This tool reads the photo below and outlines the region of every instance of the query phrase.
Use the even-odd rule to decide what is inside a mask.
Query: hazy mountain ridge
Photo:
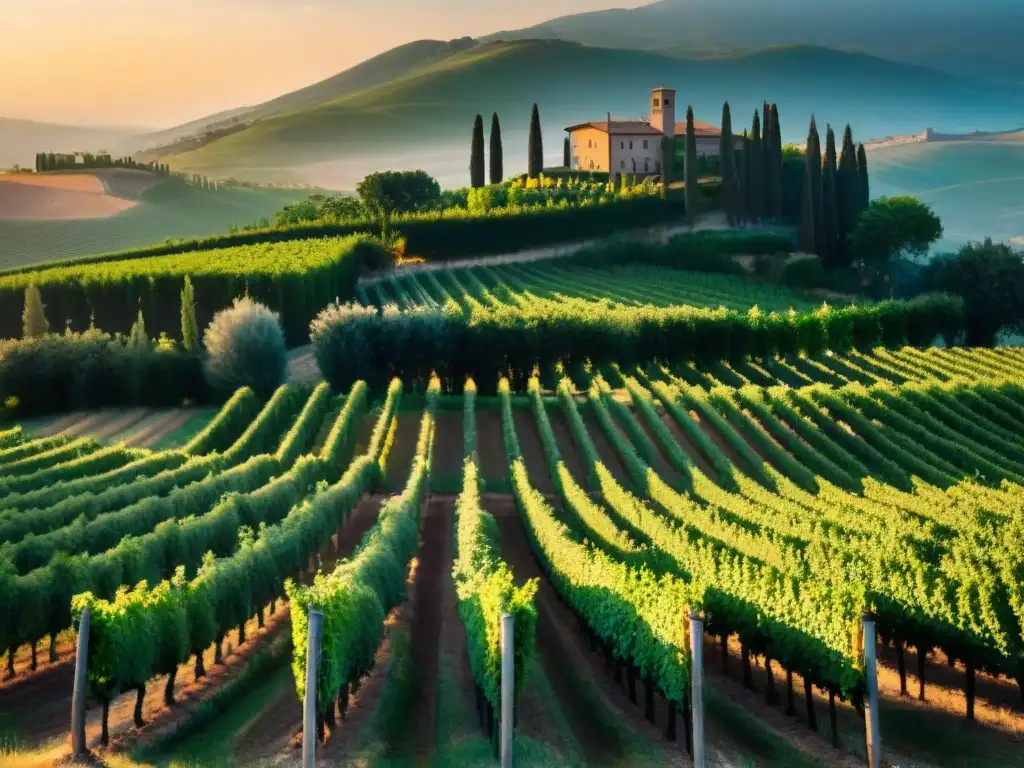
[[[560,38],[590,45],[700,54],[727,52],[790,43],[802,43],[846,50],[860,50],[876,56],[917,64],[976,79],[1024,84],[1024,69],[1020,67],[1019,34],[1024,27],[1024,5],[1014,0],[980,0],[967,4],[959,0],[933,0],[926,4],[918,0],[866,0],[856,3],[823,2],[819,0],[778,0],[758,4],[746,0],[664,0],[638,8],[591,12],[559,17],[532,27],[498,32],[484,39]]]
[[[960,132],[1017,125],[1024,110],[1024,97],[1014,89],[977,83],[926,68],[814,46],[786,45],[748,53],[684,58],[646,51],[591,47],[556,39],[446,44],[428,40],[388,52],[340,75],[258,107],[265,116],[241,132],[219,139],[201,149],[168,158],[172,166],[207,173],[241,172],[267,179],[273,172],[342,157],[381,155],[386,164],[390,150],[458,144],[464,133],[467,146],[473,116],[498,111],[508,143],[524,142],[530,106],[539,102],[548,150],[558,150],[565,124],[603,116],[609,111],[619,116],[647,114],[647,89],[662,82],[680,89],[680,103],[692,103],[700,119],[718,124],[724,99],[732,103],[737,131],[749,122],[751,112],[766,98],[779,103],[786,140],[802,141],[811,112],[822,122],[853,123],[859,137],[916,132],[925,127]],[[405,69],[393,63],[404,58],[413,62]]]

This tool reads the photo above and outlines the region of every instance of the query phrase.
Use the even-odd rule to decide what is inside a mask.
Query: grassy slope
[[[169,238],[189,238],[226,231],[231,223],[242,225],[253,222],[308,194],[302,190],[227,188],[216,191],[198,189],[171,179],[144,192],[136,206],[118,215],[102,219],[70,220],[0,220],[0,269],[82,255],[105,252],[150,244]]]
[[[873,196],[911,194],[932,205],[943,221],[944,235],[936,246],[936,250],[949,250],[966,241],[976,241],[990,235],[995,241],[1014,240],[1024,246],[1024,144],[1008,142],[958,142],[908,144],[883,148],[868,153]]]
[[[371,151],[387,151],[436,143],[441,138],[467,139],[474,115],[498,110],[507,133],[524,132],[531,103],[539,102],[549,143],[557,141],[566,121],[602,117],[609,110],[618,115],[646,113],[646,90],[661,82],[676,85],[701,118],[717,123],[723,98],[731,101],[739,124],[766,96],[779,103],[787,139],[797,139],[813,109],[820,121],[841,124],[853,118],[859,136],[919,129],[921,124],[955,125],[967,109],[976,121],[1020,119],[1004,95],[936,72],[866,56],[804,46],[792,46],[715,59],[684,59],[633,50],[590,48],[563,41],[531,41],[485,43],[414,67],[403,76],[353,92],[344,88],[338,97],[260,120],[247,129],[195,151],[167,158],[172,166],[189,170],[258,173]],[[317,94],[324,97],[332,90],[324,84]]]

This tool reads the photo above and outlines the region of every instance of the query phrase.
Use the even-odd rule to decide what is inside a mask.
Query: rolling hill
[[[976,0],[968,5],[961,0],[868,0],[852,3],[817,0],[775,0],[766,3],[747,0],[662,0],[640,8],[600,11],[560,17],[525,29],[498,32],[485,38],[492,40],[535,39],[564,39],[595,46],[629,48],[702,55],[796,43],[858,51],[976,79],[1024,83],[1019,54],[1019,30],[1024,29],[1024,6],[1016,0]]]
[[[560,159],[564,126],[584,119],[646,114],[648,89],[663,82],[679,89],[681,102],[692,103],[698,118],[717,124],[724,99],[733,105],[735,125],[742,126],[765,98],[779,103],[786,141],[802,141],[812,111],[821,123],[853,124],[859,138],[913,132],[925,125],[948,131],[966,131],[1020,122],[1024,99],[1015,89],[984,85],[920,67],[812,46],[782,46],[743,54],[687,58],[644,51],[593,47],[557,40],[525,40],[508,42],[421,43],[396,49],[334,78],[256,108],[264,116],[245,129],[195,150],[165,158],[176,169],[259,180],[304,181],[323,186],[347,189],[366,172],[388,167],[422,167],[448,183],[465,183],[469,134],[475,114],[496,111],[502,119],[507,171],[514,172],[525,164],[525,138],[531,104],[539,102],[550,160]]]

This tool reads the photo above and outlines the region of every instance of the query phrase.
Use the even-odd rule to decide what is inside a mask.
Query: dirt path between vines
[[[644,720],[641,711],[631,704],[623,692],[608,680],[594,654],[590,653],[575,628],[576,622],[570,610],[562,604],[531,551],[524,527],[511,496],[487,496],[484,504],[497,521],[501,535],[502,556],[512,568],[517,584],[534,577],[540,580],[536,601],[538,616],[536,632],[536,649],[541,667],[588,765],[627,765],[630,758],[630,745],[622,742],[622,734],[613,729],[597,727],[599,717],[592,712],[593,702],[575,682],[574,677],[591,680],[609,717],[647,738],[669,766],[690,764],[681,743],[668,742],[657,728]],[[535,715],[527,711],[528,699],[524,699],[523,720]]]
[[[405,711],[406,728],[402,729],[400,738],[393,746],[393,751],[416,765],[429,765],[435,750],[439,653],[441,644],[442,608],[445,601],[445,571],[451,571],[455,497],[450,496],[429,498],[421,523],[419,560],[411,613],[411,666],[413,676]]]

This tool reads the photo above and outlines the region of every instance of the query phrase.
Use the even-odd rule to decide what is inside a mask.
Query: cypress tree
[[[749,177],[749,216],[752,221],[756,222],[761,220],[764,210],[764,192],[762,150],[761,129],[759,112],[755,109],[753,119],[752,132],[750,137],[748,157]]]
[[[840,253],[839,262],[846,266],[851,263],[848,239],[854,228],[860,204],[859,183],[856,147],[853,140],[851,127],[847,125],[844,133],[841,152],[838,163],[836,183],[837,203],[837,213]]]
[[[484,142],[482,117],[478,114],[475,118],[471,144],[470,177],[470,183],[472,188],[479,188],[485,186],[484,153]]]
[[[136,321],[130,329],[129,340],[129,346],[140,346],[148,343],[148,337],[146,333],[143,313],[139,308]]]
[[[822,203],[824,226],[824,246],[825,250],[823,257],[828,265],[840,266],[841,254],[839,244],[838,217],[838,202],[836,189],[837,161],[835,138],[834,130],[827,125],[826,147],[822,177]]]
[[[806,147],[804,180],[799,237],[800,248],[807,253],[819,253],[820,240],[817,225],[819,220],[824,221],[816,209],[819,205],[821,184],[821,160],[818,145],[819,140],[814,117],[812,115]]]
[[[870,203],[870,186],[866,152],[864,145],[860,144],[857,151],[858,190],[860,194],[859,203],[858,214],[869,207]]]
[[[743,137],[742,148],[737,154],[738,165],[737,170],[737,222],[745,225],[750,219],[750,140],[746,129],[743,130]]]
[[[528,174],[530,178],[537,178],[543,170],[543,151],[541,127],[538,107],[535,102],[532,109],[528,143]]]
[[[49,331],[49,325],[45,315],[45,306],[42,302],[40,290],[35,284],[29,284],[25,290],[23,317],[23,337],[27,339],[44,336]]]
[[[503,180],[504,176],[503,169],[503,151],[500,125],[498,115],[493,112],[490,133],[489,179],[491,184],[500,184]]]
[[[698,183],[698,166],[693,111],[692,106],[688,106],[686,118],[687,126],[686,130],[684,170],[684,198],[687,218],[691,226],[694,224],[696,215],[698,211],[698,200],[699,196]]]
[[[767,198],[770,206],[769,215],[775,220],[780,220],[782,216],[782,140],[777,104],[770,104],[771,122],[771,150],[766,154],[769,161],[769,184]]]
[[[187,350],[196,350],[199,345],[199,333],[196,318],[194,292],[190,277],[186,274],[181,295],[181,319],[182,345]]]
[[[761,161],[762,213],[763,218],[768,219],[772,218],[772,203],[770,197],[770,191],[772,171],[772,160],[773,144],[771,136],[772,122],[772,111],[770,106],[766,101],[763,106],[762,119]]]
[[[734,141],[731,126],[731,111],[727,101],[723,106],[720,138],[719,159],[722,182],[722,195],[727,222],[732,226],[737,225],[737,211],[738,207]]]
[[[563,166],[568,169],[571,169],[571,163],[570,140],[568,136],[564,138],[563,147]]]

